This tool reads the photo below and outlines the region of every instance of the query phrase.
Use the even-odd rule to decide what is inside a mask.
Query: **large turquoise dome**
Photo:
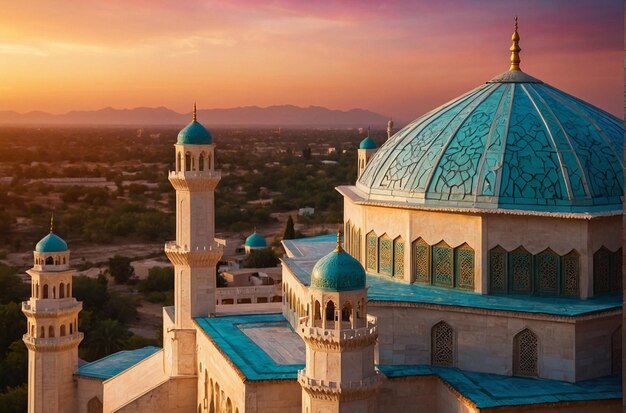
[[[518,70],[513,70],[500,75],[490,81],[426,114],[406,126],[385,143],[372,158],[356,185],[372,201],[442,207],[588,213],[622,210],[624,130],[622,120],[596,107],[551,86]]]
[[[315,265],[311,274],[311,288],[329,291],[346,291],[357,290],[365,288],[366,282],[366,276],[365,271],[360,262],[339,247],[320,259]]]
[[[40,253],[59,252],[64,252],[68,250],[66,242],[55,234],[51,232],[43,238],[36,244],[35,251]]]
[[[177,144],[184,144],[205,145],[212,144],[212,136],[210,132],[202,125],[198,123],[195,117],[195,108],[194,111],[194,117],[193,121],[180,131],[177,138]]]

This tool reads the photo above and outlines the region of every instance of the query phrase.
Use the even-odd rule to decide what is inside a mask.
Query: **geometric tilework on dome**
[[[520,72],[515,78],[504,74],[456,99],[422,116],[402,129],[380,147],[368,164],[356,187],[366,193],[370,200],[389,200],[429,206],[529,210],[543,212],[600,212],[621,210],[622,206],[624,132],[622,121],[606,112]]]

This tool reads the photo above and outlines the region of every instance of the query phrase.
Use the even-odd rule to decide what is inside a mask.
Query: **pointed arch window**
[[[513,340],[513,374],[520,376],[538,376],[538,339],[535,333],[528,329],[525,329],[516,335]]]
[[[465,243],[455,248],[455,273],[456,285],[459,289],[470,290],[474,290],[474,250],[466,243]]]
[[[202,153],[199,155],[198,164],[198,170],[200,171],[204,171],[205,167],[205,157],[204,153]]]
[[[378,266],[378,256],[377,258],[378,250],[378,239],[374,231],[372,231],[366,235],[366,270],[373,272],[377,272]]]
[[[405,251],[404,242],[402,237],[397,237],[393,242],[393,249],[394,247],[393,255],[393,273],[395,277],[402,278],[404,277],[404,262],[405,258],[404,249]]]
[[[530,294],[533,290],[532,285],[533,257],[525,248],[520,246],[508,254],[509,268],[509,291],[513,293],[519,293]]]
[[[490,292],[495,294],[502,293],[507,293],[508,289],[507,262],[507,251],[499,245],[489,250],[489,276]]]
[[[436,366],[453,367],[454,365],[454,332],[451,326],[445,322],[441,321],[433,326],[431,330],[431,364]]]
[[[448,244],[442,241],[432,247],[432,276],[433,284],[437,286],[450,288],[454,288],[453,253],[452,249]]]
[[[431,270],[430,263],[430,246],[421,238],[419,238],[413,242],[412,249],[412,263],[415,282],[424,283],[431,283],[430,270]]]
[[[393,243],[391,239],[387,234],[383,234],[378,240],[379,246],[379,272],[384,275],[393,276]]]
[[[594,253],[593,258],[593,278],[594,294],[608,293],[611,289],[610,282],[611,264],[610,266],[611,256],[611,252],[606,247],[602,246],[599,250]]]
[[[559,295],[560,279],[560,257],[549,248],[537,254],[534,258],[536,286],[537,293],[543,295]]]
[[[561,290],[563,295],[576,297],[579,296],[580,264],[580,256],[577,251],[573,250],[561,258],[561,281],[562,285]]]
[[[185,171],[191,171],[192,159],[190,152],[187,152],[185,155]]]

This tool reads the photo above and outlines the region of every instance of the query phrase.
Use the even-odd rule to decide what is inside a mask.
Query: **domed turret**
[[[368,126],[367,136],[360,142],[358,152],[358,158],[357,179],[360,178],[366,167],[369,161],[375,153],[377,149],[377,146],[375,142],[370,136],[370,129]]]
[[[35,251],[40,253],[57,252],[64,252],[68,250],[67,243],[61,238],[52,232],[51,232],[43,238],[36,244]]]
[[[201,124],[197,122],[197,115],[196,106],[194,102],[193,118],[191,123],[190,123],[179,132],[177,139],[178,144],[207,145],[212,144],[213,139],[211,133]]]
[[[267,247],[267,243],[265,238],[255,230],[254,233],[247,237],[245,241],[245,246],[246,250],[253,249],[260,249],[265,248]]]
[[[373,139],[369,136],[368,136],[362,140],[359,145],[359,149],[375,149],[378,147],[377,146]]]
[[[315,265],[311,274],[311,288],[327,291],[348,291],[364,289],[366,284],[366,276],[365,271],[361,264],[341,247],[340,235],[338,235],[338,241],[336,249],[319,260]]]

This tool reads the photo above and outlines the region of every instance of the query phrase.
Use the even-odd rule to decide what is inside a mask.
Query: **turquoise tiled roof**
[[[342,249],[338,248],[321,258],[315,265],[311,274],[311,288],[326,291],[347,291],[365,289],[366,278],[365,271],[361,264],[354,258]]]
[[[194,318],[195,322],[214,342],[249,380],[261,380],[296,379],[298,370],[304,368],[304,364],[279,364],[275,361],[241,330],[238,326],[244,324],[284,322],[287,326],[286,321],[282,314],[263,314],[259,315],[249,315]]]
[[[79,367],[75,374],[82,376],[106,380],[119,374],[142,361],[162,349],[161,348],[152,346],[142,348],[128,351],[121,351],[110,355],[103,358]]]
[[[615,309],[620,309],[622,305],[621,294],[603,295],[582,300],[576,298],[532,296],[522,295],[490,295],[453,289],[417,284],[410,284],[384,276],[367,273],[368,300],[373,301],[384,301],[433,304],[493,310],[535,313],[564,316],[577,316]],[[308,287],[311,283],[311,272],[316,260],[296,259],[282,257],[283,262],[299,280],[304,285]]]
[[[184,144],[205,145],[212,144],[212,136],[210,132],[201,124],[194,120],[179,132],[177,139],[177,144]]]
[[[398,132],[375,153],[356,185],[372,199],[391,200],[434,206],[529,210],[544,212],[595,212],[622,210],[623,166],[623,122],[608,113],[521,72],[506,73],[422,116]]]
[[[264,237],[255,231],[255,232],[245,239],[245,246],[253,248],[265,248],[267,247],[267,243]]]
[[[36,244],[35,251],[43,253],[54,252],[63,252],[68,250],[67,244],[62,238],[51,232],[43,238]]]
[[[373,139],[368,136],[362,140],[359,145],[359,149],[364,149],[368,150],[377,148],[377,146]]]
[[[587,401],[613,399],[621,399],[622,395],[620,377],[616,375],[572,383],[554,380],[508,376],[485,373],[464,371],[454,368],[448,368],[425,365],[378,365],[379,369],[389,378],[435,375],[448,384],[466,398],[475,404],[477,408],[482,409],[509,406],[581,401]]]

